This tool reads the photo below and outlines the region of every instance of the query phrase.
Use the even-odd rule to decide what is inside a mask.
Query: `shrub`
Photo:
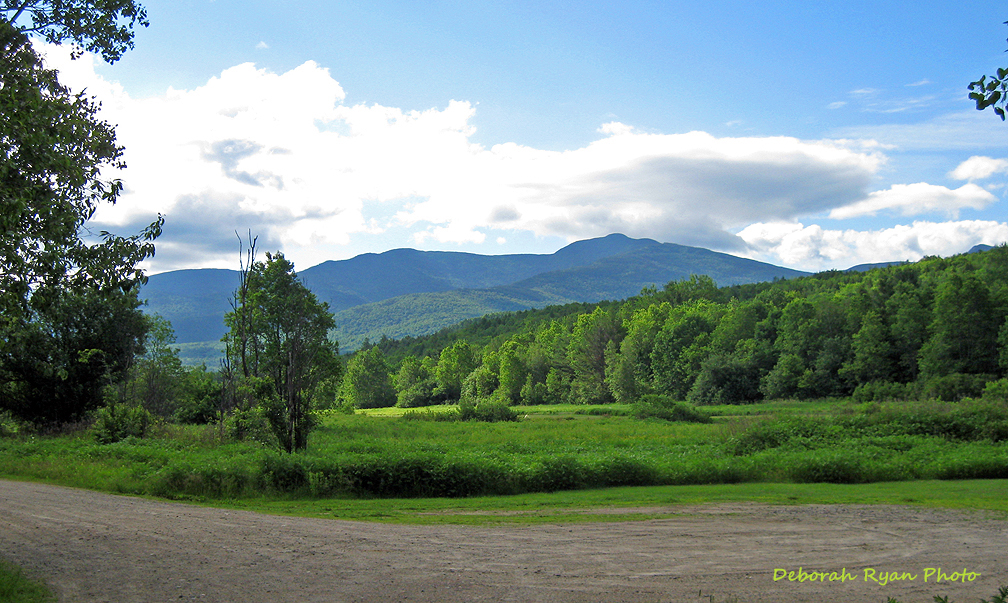
[[[528,491],[535,491],[552,492],[556,491],[582,489],[586,487],[589,476],[583,465],[576,457],[569,455],[546,458],[541,461],[541,465],[533,467],[528,477]]]
[[[957,401],[966,397],[979,397],[984,390],[984,385],[994,377],[990,375],[954,373],[934,378],[927,381],[922,391],[924,399],[937,399],[945,401]]]
[[[710,423],[711,419],[709,415],[688,404],[674,401],[670,397],[657,394],[647,394],[631,405],[634,416],[640,419],[656,418],[667,421],[682,422]]]
[[[795,461],[794,465],[790,468],[789,475],[794,481],[801,483],[834,483],[841,484],[862,483],[871,481],[862,460],[848,451],[824,451],[820,453],[810,453]]]
[[[852,399],[858,403],[901,401],[910,400],[917,397],[917,388],[915,384],[905,384],[887,381],[871,381],[857,386],[852,394]]]
[[[280,493],[293,493],[307,490],[309,486],[309,473],[300,459],[289,455],[268,454],[263,459],[260,471],[262,481],[267,487]]]
[[[139,406],[129,406],[121,404],[111,404],[101,408],[97,411],[94,427],[95,438],[99,443],[108,444],[120,441],[129,437],[141,438],[145,436],[152,417],[148,411]]]
[[[713,355],[703,362],[699,373],[687,396],[688,401],[698,405],[731,404],[754,402],[760,398],[758,368],[749,361],[731,356]]]
[[[0,414],[0,438],[16,436],[20,433],[23,433],[28,425],[15,417],[8,411],[2,411]]]
[[[262,409],[258,407],[253,407],[248,409],[237,409],[225,419],[225,431],[230,438],[239,441],[253,441],[268,445],[275,445],[276,442],[268,421]]]
[[[459,411],[460,419],[468,421],[472,420],[477,421],[492,422],[519,421],[519,414],[511,408],[505,400],[494,397],[488,398],[482,398],[475,401],[465,396],[459,403]]]
[[[812,441],[826,442],[831,436],[825,422],[806,419],[783,419],[775,421],[765,421],[754,425],[739,436],[732,438],[728,445],[729,452],[736,456],[744,456],[780,447],[795,441],[807,442]]]
[[[187,370],[182,385],[182,395],[178,401],[178,405],[175,411],[175,419],[181,423],[208,424],[217,420],[221,388],[216,376],[203,366]]]
[[[983,389],[982,398],[987,401],[1004,403],[1008,402],[1008,379],[1001,379],[988,382]]]

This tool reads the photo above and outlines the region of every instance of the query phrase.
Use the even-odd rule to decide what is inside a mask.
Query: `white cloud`
[[[898,225],[890,228],[868,231],[844,230],[827,230],[817,225],[806,226],[800,223],[757,223],[744,228],[738,235],[750,245],[750,253],[753,257],[806,270],[817,270],[835,268],[845,269],[857,264],[907,260],[915,261],[926,255],[948,256],[961,253],[980,243],[995,245],[1008,241],[1008,223],[988,221],[929,222],[918,221],[910,225]]]
[[[848,104],[847,103],[846,101],[838,101],[830,103],[827,107],[828,109],[832,109],[833,110],[838,109],[843,107]]]
[[[984,206],[992,196],[971,183],[955,190],[921,184],[867,194],[877,172],[886,161],[883,145],[865,139],[808,141],[785,137],[718,138],[703,132],[648,134],[616,121],[601,125],[599,140],[569,151],[548,151],[507,142],[487,148],[472,142],[474,105],[453,99],[445,107],[414,111],[378,105],[344,105],[345,91],[326,69],[310,61],[281,75],[247,64],[234,66],[193,90],[170,90],[151,98],[133,99],[117,84],[95,75],[91,56],[72,63],[53,50],[50,60],[61,69],[61,78],[74,89],[86,88],[103,100],[103,116],[118,125],[119,141],[127,148],[126,192],[115,207],[102,207],[95,220],[124,232],[150,222],[158,211],[168,218],[151,267],[156,270],[201,266],[233,266],[236,231],[260,233],[263,248],[280,248],[301,267],[337,257],[355,235],[394,232],[401,238],[389,244],[458,245],[507,240],[506,232],[524,232],[573,240],[615,233],[740,252],[755,244],[749,238],[770,223],[790,223],[804,216],[832,211],[870,213],[884,208],[906,211],[916,203],[935,209]],[[783,238],[769,247],[789,256],[817,256],[811,248],[803,255],[782,244]],[[834,252],[824,238],[826,256]]]
[[[996,173],[1008,173],[1008,159],[996,159],[984,156],[972,156],[954,169],[948,176],[958,180],[974,180],[985,179]]]
[[[598,128],[598,132],[608,135],[618,135],[629,134],[633,132],[634,128],[631,126],[613,121],[615,122],[609,122],[604,124]]]
[[[833,219],[844,219],[862,216],[873,216],[884,210],[896,210],[904,216],[918,215],[933,212],[943,212],[952,217],[958,217],[959,210],[964,208],[981,209],[992,203],[997,201],[997,197],[975,184],[966,184],[957,189],[949,189],[943,186],[922,183],[893,185],[889,190],[871,192],[867,198],[850,205],[833,209],[828,216]]]
[[[260,41],[256,46],[255,48],[261,50],[265,50],[270,48],[270,47],[266,42],[262,41]]]

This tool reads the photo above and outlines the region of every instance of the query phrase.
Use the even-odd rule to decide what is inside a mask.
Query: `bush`
[[[262,461],[260,469],[260,475],[263,482],[267,487],[279,493],[296,493],[309,489],[309,472],[304,465],[301,459],[288,455],[268,454]]]
[[[183,391],[175,411],[175,419],[181,423],[194,424],[208,424],[217,420],[219,403],[221,392],[221,386],[217,381],[217,377],[203,366],[186,371],[182,387]]]
[[[498,398],[482,398],[474,402],[471,398],[465,397],[459,404],[459,415],[461,420],[491,422],[519,421],[519,414],[509,406],[506,401]]]
[[[680,422],[710,423],[711,419],[709,415],[688,404],[674,401],[670,397],[656,394],[649,394],[642,397],[636,402],[631,405],[633,415],[639,419],[655,418],[667,421]]]
[[[703,362],[699,373],[687,396],[688,401],[701,405],[749,403],[760,399],[758,368],[748,361],[735,357],[720,355],[713,355]]]
[[[844,484],[863,483],[872,481],[864,464],[860,458],[846,450],[840,451],[831,450],[810,452],[796,461],[789,471],[790,478],[799,483],[829,483]]]
[[[731,440],[728,445],[728,449],[734,456],[745,456],[771,449],[778,448],[795,441],[804,443],[817,442],[825,442],[832,439],[826,422],[807,419],[783,419],[775,421],[766,421],[756,424],[745,432]]]
[[[264,412],[259,406],[248,409],[236,409],[224,420],[225,431],[230,438],[239,441],[254,441],[269,445],[275,445],[276,441]]]
[[[941,377],[935,377],[927,381],[922,392],[925,399],[937,399],[952,402],[960,400],[966,397],[979,397],[982,393],[987,382],[993,380],[993,375],[952,373]]]
[[[97,411],[94,427],[95,438],[99,443],[108,444],[120,441],[129,437],[141,438],[145,436],[152,417],[148,411],[139,406],[129,406],[121,404],[111,404],[101,408]]]
[[[981,397],[986,401],[998,403],[1008,403],[1008,379],[1001,379],[988,382],[985,386]]]
[[[0,414],[0,438],[7,437],[12,437],[24,432],[29,424],[27,424],[13,416],[9,411],[2,411]]]
[[[886,381],[871,381],[857,386],[852,394],[852,399],[859,403],[901,401],[911,400],[917,397],[917,386],[911,383],[905,384]]]

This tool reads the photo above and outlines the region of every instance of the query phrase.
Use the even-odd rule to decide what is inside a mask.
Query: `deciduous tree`
[[[275,254],[266,253],[266,262],[254,262],[248,270],[244,300],[225,318],[231,329],[225,337],[228,341],[229,366],[247,366],[248,374],[241,374],[238,378],[258,381],[265,380],[270,388],[252,387],[254,402],[261,406],[280,445],[288,452],[304,449],[313,423],[309,412],[316,386],[327,374],[337,353],[336,343],[328,339],[328,333],[335,325],[327,304],[319,301],[298,279],[293,264],[279,252]],[[238,337],[246,338],[250,345],[235,345]],[[246,331],[238,332],[235,325],[245,325]],[[250,317],[248,321],[241,320],[241,316]]]
[[[396,402],[396,394],[392,386],[390,373],[388,365],[380,348],[375,346],[358,352],[348,362],[344,376],[342,395],[349,404],[356,408],[372,408],[393,406]]]
[[[101,203],[114,203],[123,185],[111,175],[124,165],[113,127],[97,117],[98,103],[84,94],[75,94],[59,83],[56,72],[45,68],[24,32],[32,31],[54,41],[71,40],[114,61],[132,43],[132,24],[116,37],[88,29],[92,23],[78,8],[88,13],[115,10],[121,17],[126,6],[113,0],[95,8],[94,3],[5,1],[0,6],[0,151],[0,390],[5,390],[3,405],[40,420],[69,420],[82,415],[96,403],[95,391],[122,373],[119,359],[123,350],[132,350],[143,342],[144,329],[137,310],[137,287],[146,280],[139,263],[154,253],[153,240],[161,233],[161,216],[138,236],[122,237],[102,232],[98,244],[87,244],[82,238],[87,223]],[[77,397],[45,399],[43,392],[78,392]],[[79,334],[61,333],[64,328],[78,329]],[[73,316],[84,305],[88,314]],[[28,408],[39,403],[52,408]]]

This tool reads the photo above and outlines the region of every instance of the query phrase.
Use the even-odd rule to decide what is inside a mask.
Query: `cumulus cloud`
[[[1008,173],[1008,159],[996,159],[984,156],[973,156],[962,163],[949,173],[949,176],[958,180],[976,180],[985,179],[997,173],[1003,174]]]
[[[118,85],[95,74],[91,56],[72,62],[49,47],[50,61],[74,90],[86,89],[103,100],[103,116],[118,125],[119,141],[126,146],[126,191],[117,205],[102,207],[94,219],[102,226],[126,228],[149,223],[159,211],[168,217],[153,269],[234,265],[235,233],[253,229],[269,247],[279,247],[301,267],[337,257],[355,234],[393,232],[416,244],[455,245],[502,241],[508,231],[576,240],[613,232],[737,252],[754,249],[749,224],[793,223],[803,216],[835,212],[837,216],[866,215],[883,209],[915,214],[914,206],[931,211],[985,206],[993,196],[970,183],[954,190],[922,184],[868,194],[875,175],[886,160],[882,146],[866,139],[809,141],[786,137],[718,138],[703,132],[652,134],[615,121],[599,126],[599,139],[577,150],[549,151],[508,142],[488,147],[472,143],[474,105],[453,99],[444,107],[415,111],[377,105],[344,105],[345,92],[328,70],[310,61],[285,73],[273,73],[249,63],[231,67],[194,90],[171,90],[151,98],[133,98]]]
[[[807,270],[838,268],[843,269],[862,263],[873,263],[883,261],[915,261],[926,255],[946,256],[961,253],[980,243],[995,245],[1008,241],[1008,224],[992,221],[961,221],[940,223],[917,220],[910,225],[899,225],[889,228],[868,231],[846,230],[828,230],[816,225],[805,226],[801,223],[754,223],[738,233],[750,246],[750,256]]]
[[[873,216],[884,210],[894,210],[905,216],[919,215],[934,212],[941,212],[953,217],[958,217],[958,211],[964,208],[981,209],[992,203],[997,201],[997,197],[975,184],[967,184],[955,189],[923,183],[905,185],[901,184],[893,185],[890,189],[870,193],[867,198],[847,206],[833,209],[828,216],[834,219],[843,219],[864,216]]]

